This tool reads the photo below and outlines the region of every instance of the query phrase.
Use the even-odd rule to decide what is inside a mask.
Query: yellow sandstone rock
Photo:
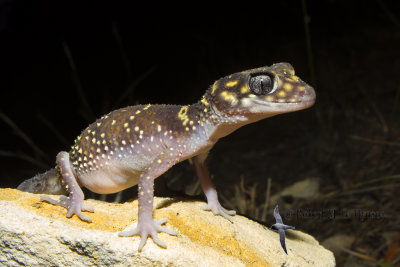
[[[332,253],[324,248],[311,236],[296,230],[287,231],[286,236],[287,256],[280,246],[278,234],[264,226],[239,215],[233,217],[234,224],[219,216],[215,216],[210,212],[202,210],[203,202],[179,199],[163,198],[155,198],[155,220],[165,217],[169,220],[165,227],[179,231],[179,236],[171,236],[161,232],[158,237],[168,245],[167,249],[159,248],[150,237],[142,252],[136,251],[140,240],[139,236],[131,237],[119,237],[118,232],[137,220],[137,200],[121,204],[109,203],[87,199],[86,203],[94,207],[96,213],[84,213],[93,218],[93,223],[84,223],[75,216],[69,219],[65,217],[66,209],[38,201],[41,196],[12,189],[0,189],[0,264],[13,265],[21,264],[30,265],[65,265],[96,266],[100,265],[127,266],[335,266],[335,260]]]

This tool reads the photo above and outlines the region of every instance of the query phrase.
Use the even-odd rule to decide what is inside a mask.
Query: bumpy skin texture
[[[138,226],[132,231],[120,233],[120,236],[141,235],[140,252],[150,234],[160,247],[167,247],[157,236],[157,232],[165,232],[175,236],[177,233],[161,226],[166,220],[153,221],[152,215],[153,205],[153,190],[154,180],[175,164],[193,156],[195,168],[208,202],[205,208],[232,221],[231,217],[235,212],[226,210],[220,205],[216,191],[205,163],[209,151],[218,140],[244,125],[279,114],[303,109],[312,106],[315,100],[315,91],[296,76],[291,65],[287,63],[279,63],[271,66],[236,73],[220,79],[211,86],[197,103],[185,106],[169,105],[142,105],[126,107],[109,113],[87,127],[76,140],[70,152],[60,152],[57,156],[57,169],[69,195],[57,202],[45,196],[42,200],[67,208],[67,218],[75,214],[81,219],[90,222],[91,218],[85,215],[81,211],[94,211],[91,207],[85,206],[83,202],[84,196],[79,186],[83,186],[96,193],[114,193],[138,184],[139,192]]]

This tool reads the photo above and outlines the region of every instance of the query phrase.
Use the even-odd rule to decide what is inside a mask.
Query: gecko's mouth
[[[272,108],[276,111],[280,111],[284,113],[287,112],[297,111],[311,107],[315,102],[315,100],[309,100],[309,101],[289,102],[282,102],[284,103],[274,102],[266,105]]]
[[[289,101],[285,99],[281,99],[277,101],[268,101],[261,99],[252,99],[252,108],[254,112],[259,113],[270,112],[279,113],[283,113],[295,111],[305,109],[311,107],[315,102],[316,97],[314,91],[311,87],[310,90],[306,90],[303,95],[299,96],[296,98]]]

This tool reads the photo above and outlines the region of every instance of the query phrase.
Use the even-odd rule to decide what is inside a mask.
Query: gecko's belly
[[[80,185],[85,187],[93,192],[101,194],[109,194],[118,192],[138,184],[141,173],[149,164],[148,162],[152,162],[152,159],[148,158],[145,160],[142,158],[129,158],[125,159],[113,159],[103,163],[103,166],[94,171],[77,174]]]

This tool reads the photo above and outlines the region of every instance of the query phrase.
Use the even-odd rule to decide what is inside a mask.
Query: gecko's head
[[[288,63],[278,63],[268,67],[263,67],[233,74],[220,79],[214,83],[208,92],[209,98],[214,105],[216,112],[228,115],[243,115],[251,117],[264,118],[283,113],[295,111],[307,108],[313,105],[315,101],[315,94],[314,89],[296,76],[293,67]]]

